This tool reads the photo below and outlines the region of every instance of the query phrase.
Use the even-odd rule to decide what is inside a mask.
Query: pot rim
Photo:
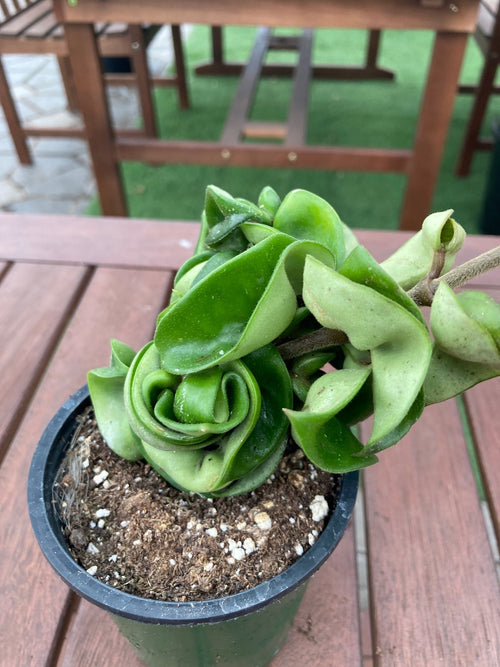
[[[340,541],[352,513],[358,489],[359,475],[357,471],[344,474],[336,507],[323,531],[313,546],[285,571],[251,589],[221,598],[202,601],[174,602],[146,599],[115,589],[92,576],[73,559],[61,530],[60,522],[53,507],[52,494],[53,480],[63,454],[70,444],[74,418],[90,400],[86,384],[69,398],[54,416],[46,428],[34,452],[28,479],[28,507],[33,530],[43,554],[62,579],[80,596],[109,612],[131,619],[149,623],[180,625],[185,624],[212,623],[237,617],[257,610],[271,602],[276,601],[302,584],[313,575],[326,560]],[[60,443],[53,456],[54,443]]]

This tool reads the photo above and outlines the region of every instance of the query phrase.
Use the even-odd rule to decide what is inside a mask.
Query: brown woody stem
[[[284,360],[287,360],[299,357],[307,353],[322,350],[334,345],[340,345],[348,342],[348,338],[344,332],[326,328],[322,328],[309,334],[296,339],[291,340],[278,346],[278,350]]]
[[[444,281],[452,288],[456,288],[465,284],[472,279],[490,270],[500,266],[500,246],[499,246],[478,256],[449,271],[449,272],[438,278],[429,281],[427,277],[422,280],[407,293],[415,302],[418,306],[431,306],[432,300],[440,281]]]
[[[435,292],[439,284],[443,279],[452,288],[460,287],[473,278],[500,266],[500,245],[453,269],[438,278],[434,278],[442,269],[444,257],[440,251],[436,252],[433,263],[428,275],[409,291],[408,295],[420,306],[430,306]],[[284,360],[290,360],[311,352],[320,351],[335,345],[341,345],[349,342],[347,335],[342,331],[325,328],[321,328],[309,334],[282,344],[278,346],[278,350]]]

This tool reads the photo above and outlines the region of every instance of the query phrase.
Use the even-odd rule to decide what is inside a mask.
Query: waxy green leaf
[[[373,456],[367,456],[361,459],[357,456],[363,451],[363,445],[346,425],[335,417],[356,395],[369,377],[371,369],[361,370],[340,370],[325,374],[312,384],[302,411],[284,410],[292,426],[292,436],[297,444],[302,448],[308,459],[324,470],[337,473],[343,473],[373,464],[377,459]]]
[[[237,488],[249,490],[262,483],[278,463],[283,451],[288,425],[281,408],[291,406],[291,386],[286,369],[279,355],[272,346],[266,346],[241,361],[231,362],[228,366],[248,384],[250,403],[247,415],[240,419],[240,424],[231,423],[231,428],[215,439],[211,438],[205,440],[211,447],[195,449],[179,448],[169,451],[155,447],[152,443],[157,441],[157,429],[153,430],[152,438],[148,432],[153,422],[145,417],[142,408],[135,411],[144,423],[137,428],[142,440],[142,450],[145,457],[163,476],[176,486],[205,494],[217,493],[223,495],[232,494],[231,483],[237,480]],[[194,384],[201,375],[200,393],[214,397],[214,388],[207,389],[207,383],[213,383],[217,390],[221,383],[221,376],[226,365],[187,377]],[[212,414],[215,420],[220,413],[212,400],[208,400],[215,408],[201,413],[206,415]],[[138,387],[130,387],[134,398],[140,400],[140,391]],[[194,425],[180,422],[177,426],[179,432]],[[196,410],[189,408],[187,417],[191,421]],[[185,401],[185,392],[180,383],[182,395],[180,401]],[[136,405],[128,405],[128,411],[135,409]],[[140,383],[141,378],[137,376],[133,381]],[[185,417],[184,407],[179,416]],[[234,421],[232,413],[227,422]],[[134,414],[131,421],[137,426]]]
[[[460,298],[445,282],[441,281],[434,296],[431,309],[430,322],[431,329],[438,347],[448,354],[467,361],[494,366],[500,366],[500,351],[495,339],[500,328],[500,305],[486,294],[476,291],[470,291]],[[492,329],[492,334],[488,329],[489,325]],[[471,316],[467,311],[476,316]]]
[[[179,448],[198,448],[207,446],[246,420],[247,428],[252,428],[260,409],[260,393],[253,376],[239,361],[231,362],[221,367],[221,373],[206,373],[191,375],[188,380],[172,374],[161,367],[160,355],[151,341],[138,353],[128,373],[124,389],[125,405],[130,425],[138,437],[152,447],[164,450],[175,450]],[[205,405],[195,408],[196,390],[201,391],[200,386],[206,390]],[[213,416],[211,420],[197,421],[195,416],[207,415],[211,409]],[[228,416],[225,420],[216,420],[216,413],[221,416],[224,410]],[[232,403],[228,398],[228,383],[231,387]],[[186,389],[188,382],[191,386]]]
[[[258,199],[258,206],[263,210],[270,220],[273,220],[279,207],[281,203],[281,200],[279,196],[273,188],[269,186],[265,186],[260,193]]]
[[[410,313],[425,325],[424,319],[419,309],[415,303],[398,284],[381,266],[363,246],[357,245],[346,259],[339,270],[340,274],[357,283],[371,288],[380,294],[394,301],[410,312]]]
[[[135,351],[127,345],[116,340],[111,340],[111,361],[109,367],[99,368],[88,372],[87,378],[90,395],[99,429],[108,446],[118,455],[128,460],[137,460],[141,458],[138,439],[130,427],[124,407],[124,397],[123,393],[126,375],[135,355]]]
[[[429,273],[433,262],[434,253],[442,248],[446,253],[444,264],[442,272],[446,272],[452,268],[457,253],[462,246],[466,235],[464,229],[455,221],[451,217],[453,209],[431,214],[423,222],[422,229],[413,236],[385,261],[381,263],[382,268],[393,277],[396,282],[400,284],[403,289],[407,290],[414,286]]]
[[[426,405],[442,402],[460,394],[479,383],[495,377],[500,376],[500,367],[489,364],[483,364],[468,361],[449,355],[438,347],[434,345],[432,358],[423,387]]]
[[[310,253],[333,265],[336,261],[326,248],[309,241],[291,241],[287,235],[276,234],[264,240],[212,272],[197,284],[181,299],[165,310],[159,318],[155,335],[155,344],[160,353],[163,368],[175,374],[183,374],[199,371],[222,362],[240,358],[271,342],[283,332],[293,320],[297,307],[296,294],[302,290],[303,267],[306,255]]]
[[[431,342],[425,326],[400,304],[369,287],[355,283],[313,258],[308,258],[305,263],[303,296],[306,305],[322,326],[345,332],[354,348],[370,351],[373,376],[374,422],[369,444],[380,440],[398,426],[408,413],[422,386],[431,357]]]
[[[345,254],[344,227],[338,215],[328,202],[316,195],[304,190],[298,189],[286,195],[277,212],[274,221],[274,228],[298,239],[311,240],[325,246],[335,257],[338,265],[342,264]]]

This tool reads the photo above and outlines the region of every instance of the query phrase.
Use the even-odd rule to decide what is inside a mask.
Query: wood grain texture
[[[0,260],[30,262],[71,263],[78,264],[175,270],[192,255],[200,229],[199,222],[141,220],[139,225],[135,220],[126,218],[98,217],[82,218],[75,216],[22,215],[0,213]],[[378,261],[385,259],[412,236],[412,232],[397,232],[355,229],[355,233],[360,242],[365,245]],[[463,262],[500,244],[500,236],[469,235],[457,258],[457,263]],[[500,285],[500,269],[495,269],[476,284]]]
[[[303,667],[307,665],[314,667],[325,667],[329,665],[347,665],[354,667],[361,664],[361,654],[355,546],[353,526],[350,524],[336,550],[310,582],[294,622],[292,630],[285,645],[275,659],[270,663],[270,667]]]
[[[0,591],[2,602],[2,618],[0,641],[2,648],[2,665],[45,665],[57,644],[59,624],[67,602],[68,590],[46,563],[34,539],[28,519],[25,497],[27,475],[31,456],[39,436],[51,417],[66,398],[85,382],[86,370],[107,363],[109,356],[109,339],[113,336],[137,347],[147,341],[153,331],[157,313],[163,306],[170,275],[163,272],[102,269],[97,271],[63,337],[47,372],[0,469],[0,487],[2,491],[2,511],[0,515]]]
[[[86,21],[90,23],[97,20],[136,23],[202,23],[216,26],[225,25],[251,25],[274,26],[388,29],[429,29],[455,31],[472,31],[476,20],[478,0],[461,0],[458,12],[451,11],[448,5],[440,8],[423,8],[417,0],[350,0],[349,4],[342,0],[278,0],[254,0],[250,12],[246,4],[232,0],[218,0],[208,3],[198,0],[184,0],[181,4],[175,0],[149,0],[134,4],[126,0],[112,0],[104,3],[100,0],[86,0],[70,7],[64,0],[55,0],[54,4],[59,20],[64,19],[71,22]]]
[[[56,667],[143,667],[143,663],[138,659],[131,645],[120,633],[111,618],[105,611],[82,599],[75,615],[70,624],[58,662]]]
[[[66,319],[86,273],[83,267],[55,266],[35,264],[16,264],[6,275],[0,290],[0,372],[2,379],[0,386],[0,404],[2,408],[0,419],[0,460],[8,445],[8,441],[46,363],[55,341]]]
[[[467,411],[480,465],[485,491],[496,533],[497,540],[500,544],[500,442],[498,413],[500,404],[500,377],[476,386],[465,393],[465,400]],[[500,288],[496,290],[487,290],[500,303]]]
[[[366,511],[375,664],[381,666],[413,666],[418,655],[418,664],[429,666],[450,665],[458,667],[500,665],[500,599],[498,582],[455,401],[429,407],[419,422],[398,446],[382,455],[378,464],[365,471]]]
[[[180,222],[167,226],[161,221],[141,221],[140,225],[127,218],[82,218],[71,216],[26,215],[21,217],[14,214],[0,214],[0,258],[8,260],[66,263],[159,269],[163,270],[177,268],[192,255],[200,227],[199,223]]]

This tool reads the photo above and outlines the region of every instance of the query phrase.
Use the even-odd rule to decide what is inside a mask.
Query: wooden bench
[[[477,85],[462,85],[458,88],[459,93],[473,94],[474,99],[455,170],[458,176],[464,176],[468,175],[475,150],[491,150],[493,143],[492,137],[487,138],[480,135],[486,111],[491,95],[500,93],[500,87],[495,84],[495,78],[500,62],[500,13],[499,0],[481,0],[474,38],[484,58],[484,62],[479,81]]]
[[[31,455],[45,425],[64,400],[85,382],[87,369],[108,363],[110,337],[116,337],[139,349],[153,334],[157,312],[162,309],[171,288],[174,270],[191,255],[200,227],[195,223],[122,219],[0,214],[0,402],[3,410],[0,425],[0,584],[2,600],[0,627],[1,660],[3,666],[64,667],[141,667],[132,649],[104,612],[75,597],[52,571],[39,550],[29,524],[25,487]],[[271,667],[355,667],[488,667],[500,664],[500,587],[483,511],[489,511],[496,536],[500,538],[500,449],[498,445],[498,407],[500,403],[499,378],[468,391],[463,402],[451,401],[428,409],[399,446],[381,454],[379,463],[363,472],[363,492],[351,527],[328,562],[311,581],[287,644],[273,661]],[[401,232],[358,231],[358,238],[381,261],[409,236]],[[459,263],[500,243],[500,237],[469,237],[458,258]],[[473,281],[500,301],[500,269]],[[468,439],[478,459],[483,495],[479,494],[467,446]],[[364,576],[368,589],[358,586]]]
[[[380,66],[378,62],[378,58],[382,34],[380,30],[370,30],[368,34],[365,55],[365,62],[361,65],[312,65],[312,77],[319,79],[358,80],[376,79],[383,80],[394,80],[394,72]],[[227,62],[224,55],[224,35],[222,26],[212,26],[211,31],[212,60],[195,67],[195,73],[202,76],[239,76],[244,70],[246,63],[240,62]],[[295,66],[284,63],[265,63],[260,70],[260,77],[286,77],[294,74]],[[280,48],[276,41],[277,47],[271,44],[270,48]]]
[[[313,66],[312,53],[314,31],[310,29],[304,30],[298,35],[287,36],[274,34],[270,28],[259,28],[250,57],[247,64],[226,63],[217,56],[211,65],[201,66],[196,71],[202,74],[223,74],[240,73],[240,81],[227,117],[221,140],[222,145],[242,145],[245,139],[272,140],[282,140],[285,146],[292,146],[294,150],[289,153],[289,159],[293,164],[296,148],[304,148],[306,141],[309,94],[311,79],[316,76],[323,78],[344,77],[392,79],[394,73],[377,67],[376,62],[379,34],[376,30],[371,32],[367,51],[367,63],[361,68],[336,68],[328,66]],[[249,117],[261,77],[274,76],[293,76],[293,88],[289,107],[288,120],[284,123],[250,121]],[[273,50],[298,52],[297,66],[282,64],[269,64],[265,62],[267,54]],[[317,155],[317,168],[328,168],[327,156]],[[219,53],[219,45],[217,41],[221,36],[218,28],[214,28],[214,53]]]
[[[78,84],[86,103],[82,111],[95,142],[90,149],[102,210],[106,215],[123,216],[128,213],[119,163],[123,161],[140,161],[152,164],[191,164],[236,167],[252,167],[387,172],[403,174],[407,179],[399,227],[403,229],[416,229],[429,212],[438,175],[467,37],[474,27],[478,0],[463,0],[457,13],[439,1],[439,6],[424,6],[416,0],[358,0],[348,3],[338,0],[261,0],[251,6],[229,0],[189,0],[179,3],[174,0],[142,0],[138,3],[121,0],[80,0],[76,6],[70,6],[63,0],[53,0],[60,19],[65,22],[73,70],[78,73]],[[434,30],[436,36],[420,106],[412,147],[392,149],[368,146],[320,145],[276,145],[270,142],[226,143],[222,141],[204,141],[116,137],[110,130],[107,103],[102,91],[102,79],[95,61],[96,50],[90,25],[98,21],[97,20],[155,21],[203,24],[211,26],[240,25],[306,29],[323,28],[375,30]]]
[[[48,137],[86,137],[85,127],[36,127],[23,125],[18,114],[1,61],[1,56],[8,54],[54,54],[57,58],[70,109],[79,109],[79,104],[68,55],[68,48],[63,27],[56,19],[51,0],[0,0],[0,99],[6,119],[20,162],[24,164],[31,164],[31,157],[26,141],[27,137],[43,136]],[[132,74],[110,75],[106,77],[107,83],[113,85],[133,85],[137,87],[143,122],[143,134],[152,137],[157,136],[157,127],[152,94],[152,86],[168,85],[177,87],[181,109],[189,107],[180,25],[172,25],[171,30],[176,70],[175,76],[150,77],[147,61],[146,48],[161,27],[157,25],[146,26],[107,22],[95,25],[100,54],[104,57],[125,57],[130,59]]]

